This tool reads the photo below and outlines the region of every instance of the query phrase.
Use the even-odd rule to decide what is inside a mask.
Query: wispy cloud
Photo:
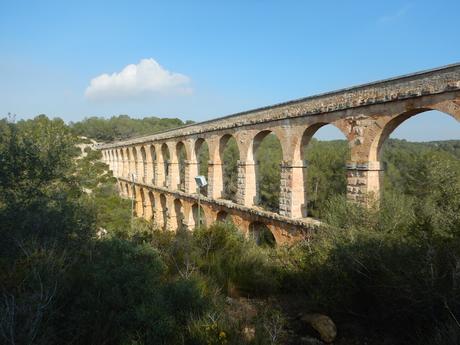
[[[92,79],[85,92],[85,96],[89,99],[94,101],[105,100],[120,100],[135,99],[162,94],[188,94],[192,92],[190,85],[191,79],[186,75],[166,70],[156,61],[152,58],[147,59],[143,59],[137,64],[129,64],[120,71],[110,74],[102,74]]]
[[[378,19],[378,23],[386,23],[393,22],[405,16],[412,7],[412,4],[406,4],[395,12],[391,14],[382,16]]]

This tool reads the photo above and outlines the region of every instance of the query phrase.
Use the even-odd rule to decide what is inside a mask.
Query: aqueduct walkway
[[[306,165],[302,158],[304,150],[317,130],[324,125],[331,124],[339,129],[348,140],[351,158],[347,165],[347,196],[349,200],[367,204],[379,197],[383,171],[380,159],[382,145],[394,129],[407,119],[424,111],[439,110],[460,121],[460,63],[439,68],[296,100],[232,115],[142,137],[100,145],[103,158],[119,181],[120,193],[130,197],[135,189],[136,210],[137,215],[153,221],[165,229],[174,229],[181,225],[190,228],[195,227],[197,196],[194,178],[198,173],[197,152],[205,142],[209,148],[208,185],[207,196],[201,201],[207,224],[229,215],[241,231],[248,232],[254,222],[264,223],[272,232],[277,242],[290,242],[316,225],[317,221],[306,217],[305,172]],[[275,134],[281,143],[282,155],[279,214],[263,211],[255,206],[259,190],[256,182],[257,164],[254,158],[258,146],[264,137],[271,133]],[[238,163],[238,188],[235,202],[223,200],[223,151],[230,137],[236,138],[240,156]],[[179,150],[185,149],[185,175],[181,178],[179,170]],[[129,187],[131,172],[136,174],[134,188]]]

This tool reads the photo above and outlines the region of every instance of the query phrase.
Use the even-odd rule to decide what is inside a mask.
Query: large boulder
[[[316,313],[312,313],[308,314],[304,314],[301,318],[301,320],[311,326],[315,330],[319,333],[320,337],[323,341],[327,343],[331,343],[335,340],[337,333],[336,325],[334,323],[331,318],[325,315]]]

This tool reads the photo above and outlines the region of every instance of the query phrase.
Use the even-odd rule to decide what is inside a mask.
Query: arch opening
[[[194,203],[192,207],[193,221],[194,219],[195,228],[204,227],[206,227],[207,226],[206,221],[206,219],[204,211],[202,207],[198,207],[198,204]]]
[[[138,161],[137,149],[134,147],[132,148],[134,168],[133,171],[136,182],[140,180],[139,176]]]
[[[152,180],[150,181],[146,181],[149,183],[153,183],[151,184],[156,185],[158,181],[155,173],[155,166],[158,162],[157,161],[157,157],[155,147],[153,144],[149,146],[149,151],[151,160],[150,164],[151,164],[150,170],[151,168],[152,176]]]
[[[451,139],[457,140],[460,136],[459,121],[452,115],[439,110],[426,109],[417,109],[403,113],[395,117],[386,124],[379,135],[374,142],[371,149],[370,160],[380,160],[382,156],[384,146],[388,138],[389,139],[405,140],[409,142],[430,142],[441,141]]]
[[[183,142],[178,142],[176,146],[176,152],[179,174],[179,182],[178,189],[182,191],[185,191],[185,169],[186,151],[185,144],[184,146]]]
[[[392,194],[403,194],[410,197],[414,197],[419,201],[429,197],[439,188],[435,188],[436,182],[433,178],[434,174],[442,174],[442,170],[449,171],[454,175],[460,159],[460,121],[450,114],[430,109],[420,109],[404,113],[395,117],[384,126],[380,135],[375,140],[372,146],[371,156],[376,157],[384,171],[379,180],[379,193],[384,199]]]
[[[112,150],[107,150],[109,151],[105,151],[105,162],[108,166],[109,170],[112,170],[113,168],[113,163]]]
[[[347,162],[350,158],[351,154],[347,138],[337,127],[332,124],[324,123],[318,123],[309,127],[304,131],[301,142],[301,158],[304,162],[303,179],[305,195],[304,200],[305,215],[321,218],[323,214],[324,207],[329,199],[335,196],[342,195],[346,195],[347,189],[347,171],[346,166]]]
[[[147,156],[146,151],[144,146],[142,146],[140,150],[142,162],[142,174],[141,172],[142,177],[142,181],[143,183],[147,183]]]
[[[238,146],[236,141],[234,137],[230,134],[226,134],[220,139],[219,146],[219,156],[222,166],[221,164],[222,172],[221,170],[223,186],[222,198],[236,202],[237,190],[238,166],[238,160],[240,160],[240,154]]]
[[[281,144],[277,136],[270,131],[262,131],[255,136],[253,142],[253,154],[255,166],[255,186],[256,194],[254,204],[272,212],[279,212],[280,181],[281,175],[281,166],[283,154]]]
[[[166,143],[164,143],[161,147],[161,151],[163,163],[163,171],[165,179],[163,186],[164,187],[169,187],[170,176],[169,172],[170,158],[170,154],[169,149]]]
[[[208,146],[206,142],[203,138],[199,138],[195,143],[195,149],[196,161],[198,165],[198,174],[204,176],[208,182],[208,164],[210,155],[209,154],[209,150]],[[200,191],[202,195],[207,196],[207,186],[205,187],[200,189]]]
[[[154,195],[152,191],[149,191],[148,196],[150,204],[151,212],[151,219],[156,220],[156,214],[155,216],[156,210],[155,199]]]
[[[227,223],[233,223],[231,216],[229,213],[223,210],[222,210],[218,212],[216,216],[216,222]]]
[[[160,198],[161,214],[161,222],[162,220],[161,226],[163,230],[167,230],[168,222],[168,213],[169,213],[167,205],[167,200],[165,195],[164,194],[160,194]]]
[[[125,186],[126,196],[128,198],[130,198],[130,189],[128,184],[126,182]]]
[[[185,229],[185,225],[184,222],[185,218],[183,205],[180,199],[175,199],[174,202],[174,209],[176,217],[176,225],[177,231],[181,231]]]
[[[125,177],[129,179],[130,181],[130,176],[132,172],[131,161],[132,163],[131,158],[130,149],[128,148],[126,148],[126,166]]]
[[[249,236],[258,246],[267,247],[276,247],[276,240],[273,234],[269,228],[265,224],[261,222],[254,222],[249,225]]]
[[[113,151],[115,152],[115,158],[114,171],[113,171],[115,176],[119,176],[119,157],[118,150]]]
[[[120,157],[121,159],[119,167],[119,175],[120,177],[124,177],[125,175],[125,166],[126,162],[125,161],[123,149],[120,149]]]
[[[146,213],[146,202],[145,198],[144,189],[142,188],[140,189],[140,193],[141,201],[140,199],[141,205],[140,209],[141,213],[140,216],[145,217]]]

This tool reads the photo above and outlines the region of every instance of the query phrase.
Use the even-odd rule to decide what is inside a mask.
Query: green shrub
[[[460,241],[447,234],[456,232],[455,224],[445,228],[442,233],[432,231],[430,226],[420,220],[428,219],[422,208],[413,205],[422,205],[424,201],[401,197],[387,196],[382,202],[381,212],[366,210],[356,206],[347,205],[344,201],[334,200],[330,201],[326,217],[332,225],[323,229],[315,236],[311,245],[304,253],[304,258],[301,263],[304,290],[308,295],[314,307],[337,316],[356,320],[368,333],[383,334],[399,343],[414,341],[418,333],[430,338],[435,325],[442,324],[452,319],[452,315],[460,315],[460,258],[459,254]],[[443,215],[444,206],[434,209],[439,218]],[[454,207],[455,203],[451,201],[450,208]],[[434,217],[427,217],[432,221]]]
[[[194,232],[193,237],[195,244],[199,251],[198,258],[198,265],[202,273],[210,275],[217,283],[228,291],[234,286],[243,293],[253,295],[268,294],[276,291],[278,287],[278,269],[270,258],[266,249],[258,247],[253,241],[249,241],[244,238],[242,233],[236,227],[230,223],[216,223],[206,229],[199,229]]]

